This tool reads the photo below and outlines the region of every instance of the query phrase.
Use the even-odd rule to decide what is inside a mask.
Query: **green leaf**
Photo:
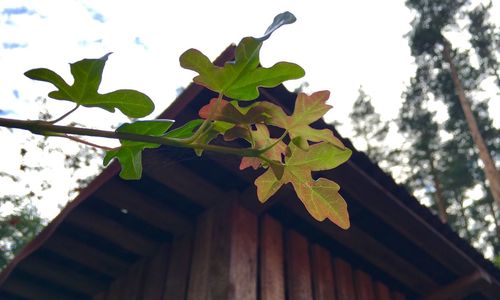
[[[143,117],[149,115],[154,109],[154,105],[151,99],[146,95],[138,91],[126,89],[118,90],[104,94],[99,94],[98,89],[101,82],[103,69],[110,53],[98,59],[84,59],[70,65],[71,72],[75,80],[72,85],[67,84],[61,76],[51,70],[43,68],[30,70],[25,73],[26,76],[34,80],[43,81],[51,83],[59,89],[49,93],[49,97],[54,99],[71,101],[86,107],[98,107],[114,113],[115,108],[120,110],[126,115],[133,118]]]
[[[236,101],[232,102],[229,102],[225,100],[220,101],[219,105],[217,105],[217,98],[214,98],[206,105],[202,107],[199,111],[199,116],[206,120],[213,110],[212,119],[240,125],[242,124],[246,125],[258,123],[262,123],[270,117],[265,113],[265,109],[261,107],[256,103],[248,107],[243,108],[238,105]]]
[[[146,148],[157,148],[161,144],[123,140],[120,140],[122,147],[108,151],[105,156],[103,162],[104,165],[108,165],[113,158],[117,158],[120,162],[122,168],[119,176],[124,179],[140,179],[142,175],[142,151]],[[151,121],[137,121],[133,123],[126,123],[120,126],[115,132],[141,134],[151,136],[161,136],[173,125],[174,121],[170,120],[153,120]]]
[[[170,131],[165,134],[166,137],[177,138],[182,139],[191,137],[199,126],[200,127],[204,120],[200,119],[196,119],[190,121],[179,127]]]
[[[351,156],[351,152],[348,148],[343,150],[329,143],[323,142],[310,146],[309,151],[305,151],[291,143],[290,147],[291,155],[285,159],[284,171],[282,177],[278,178],[273,170],[269,169],[255,180],[255,184],[257,187],[257,194],[260,201],[264,202],[277,192],[284,184],[291,183],[295,190],[297,195],[313,218],[319,221],[329,219],[343,229],[350,228],[346,202],[339,193],[339,186],[334,182],[325,178],[313,179],[311,172],[331,169],[336,167],[346,161]]]
[[[270,137],[269,131],[266,125],[262,124],[256,124],[256,130],[251,130],[251,139],[249,142],[253,143],[255,148],[259,149],[263,149],[272,145],[278,140]],[[262,154],[268,160],[276,162],[273,166],[275,168],[279,168],[278,165],[281,165],[282,159],[285,153],[286,149],[286,144],[280,141],[274,146]],[[243,157],[240,164],[240,170],[247,169],[245,168],[252,167],[253,169],[257,169],[263,164],[267,164],[257,157]]]
[[[212,90],[232,98],[242,100],[252,100],[257,98],[259,94],[258,87],[274,87],[287,80],[300,78],[304,76],[305,72],[301,67],[295,64],[286,62],[280,62],[269,68],[260,67],[259,53],[263,42],[277,29],[283,25],[293,23],[294,16],[289,13],[285,13],[277,16],[262,38],[247,37],[242,39],[236,48],[235,53],[235,61],[225,63],[223,67],[216,66],[202,53],[195,49],[190,49],[183,53],[180,58],[180,64],[184,68],[196,71],[199,75],[193,79],[195,82]]]
[[[309,95],[302,93],[298,93],[293,114],[289,116],[284,112],[282,108],[269,102],[262,102],[258,105],[271,117],[265,122],[271,125],[277,126],[288,130],[292,142],[306,151],[309,147],[308,141],[315,142],[327,142],[340,148],[345,150],[345,147],[341,141],[333,135],[332,131],[328,129],[323,129],[319,130],[308,126],[322,117],[332,106],[325,104],[329,97],[329,91],[321,91]]]

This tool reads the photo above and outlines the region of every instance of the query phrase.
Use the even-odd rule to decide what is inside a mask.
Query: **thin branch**
[[[257,157],[260,155],[260,151],[252,148],[236,148],[216,145],[192,143],[188,144],[179,140],[163,136],[164,137],[158,137],[131,133],[117,132],[75,127],[55,125],[42,121],[29,121],[0,118],[0,126],[28,130],[35,134],[50,136],[51,135],[62,136],[59,134],[69,134],[87,136],[100,137],[116,139],[159,144],[163,145],[211,151],[240,156]]]
[[[47,123],[54,124],[62,120],[75,111],[79,108],[80,104],[77,104],[74,108],[69,111],[58,118],[54,120],[50,121],[46,121],[49,122]]]
[[[99,148],[108,151],[115,149],[113,148],[96,144],[93,143],[70,135],[63,135],[60,137],[63,137],[80,143],[97,148]]]

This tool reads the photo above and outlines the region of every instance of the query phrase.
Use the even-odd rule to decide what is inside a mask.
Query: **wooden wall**
[[[223,204],[204,213],[198,218],[195,231],[176,238],[170,243],[163,244],[152,257],[145,258],[139,261],[109,287],[109,289],[95,296],[93,300],[138,299],[190,299],[250,299],[273,300],[287,299],[294,300],[304,299],[371,300],[401,300],[406,299],[404,295],[392,289],[363,270],[353,269],[349,263],[343,259],[335,256],[334,251],[309,242],[306,237],[291,229],[284,228],[278,221],[267,215],[259,217],[233,202]]]

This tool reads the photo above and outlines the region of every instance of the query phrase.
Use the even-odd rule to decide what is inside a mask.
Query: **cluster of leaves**
[[[332,169],[343,163],[350,157],[351,153],[328,129],[314,129],[309,125],[322,117],[331,108],[326,103],[330,92],[322,91],[309,95],[298,93],[293,114],[289,115],[279,106],[267,101],[251,101],[259,98],[259,87],[274,87],[287,80],[301,78],[305,73],[301,67],[293,63],[280,62],[268,68],[260,66],[259,53],[264,42],[282,25],[293,23],[296,19],[291,13],[286,12],[277,16],[261,38],[244,37],[235,49],[235,60],[226,63],[221,67],[215,65],[199,50],[189,49],[180,56],[180,66],[197,72],[194,82],[218,93],[218,97],[212,100],[199,111],[200,117],[172,130],[173,120],[143,120],[124,124],[116,130],[117,134],[139,135],[149,139],[120,138],[121,146],[115,149],[108,150],[104,160],[105,165],[115,158],[120,161],[122,168],[120,176],[126,179],[139,179],[142,172],[141,155],[144,148],[158,148],[162,144],[166,145],[193,148],[199,156],[205,150],[242,155],[240,169],[251,167],[255,169],[262,168],[267,170],[255,180],[259,201],[265,202],[287,183],[291,183],[300,199],[313,217],[319,221],[328,219],[345,229],[350,227],[346,203],[339,193],[339,185],[326,178],[313,179],[312,172]],[[154,110],[153,102],[147,96],[134,90],[120,90],[105,94],[98,93],[104,67],[109,54],[99,59],[85,59],[70,65],[74,83],[70,86],[56,73],[47,69],[35,69],[25,73],[29,78],[49,82],[59,89],[49,94],[51,98],[71,101],[83,106],[101,108],[109,111],[120,110],[127,116],[135,118],[145,117]],[[245,140],[249,146],[245,148],[235,148],[213,144],[214,139],[219,136],[226,140]],[[61,134],[46,128],[41,132],[46,135]],[[281,131],[281,137],[271,137],[270,132]]]

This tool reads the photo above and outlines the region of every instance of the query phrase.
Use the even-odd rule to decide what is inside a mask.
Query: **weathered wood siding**
[[[104,291],[95,296],[92,300],[137,299],[197,299],[253,299],[272,300],[289,299],[293,300],[312,299],[324,300],[328,299],[347,300],[401,300],[406,299],[402,293],[394,290],[364,270],[355,269],[344,258],[336,257],[334,249],[328,249],[323,246],[311,243],[306,236],[292,229],[284,227],[280,222],[268,215],[259,217],[234,202],[225,202],[201,214],[197,219],[194,232],[184,234],[175,238],[172,242],[163,244],[151,257],[141,259]]]

